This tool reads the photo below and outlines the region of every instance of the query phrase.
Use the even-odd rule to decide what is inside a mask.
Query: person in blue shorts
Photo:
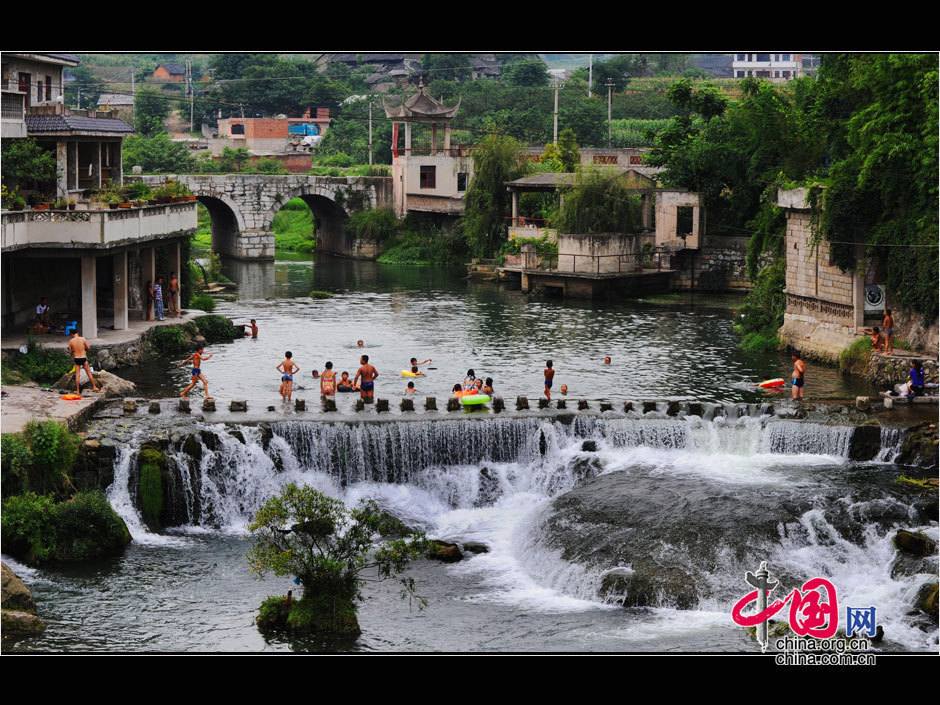
[[[544,370],[544,394],[547,400],[551,401],[551,390],[553,379],[555,372],[553,368],[553,360],[547,360],[545,369]]]
[[[798,351],[793,351],[791,355],[793,363],[791,398],[794,400],[802,400],[804,395],[804,391],[806,363],[802,360]]]
[[[191,374],[191,382],[183,391],[180,396],[183,398],[187,398],[192,389],[201,381],[204,387],[204,395],[206,399],[212,399],[209,395],[207,379],[202,373],[201,366],[203,361],[211,359],[212,353],[204,353],[204,345],[199,345],[194,353],[185,360],[183,365],[191,362],[193,366]]]
[[[292,361],[292,352],[288,350],[285,354],[285,359],[275,368],[282,373],[281,379],[280,392],[283,401],[287,402],[291,402],[293,379],[293,375],[300,372],[300,368]]]

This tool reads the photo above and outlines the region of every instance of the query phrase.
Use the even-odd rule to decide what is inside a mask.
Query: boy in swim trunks
[[[93,376],[89,365],[87,361],[87,355],[90,347],[86,339],[78,334],[78,330],[72,331],[71,338],[68,344],[68,348],[73,359],[76,373],[76,394],[81,395],[81,373],[84,368],[92,385],[94,392],[100,392],[100,388],[97,384]]]
[[[183,365],[192,362],[193,368],[191,374],[191,381],[181,394],[181,398],[187,398],[192,389],[201,381],[204,387],[204,395],[207,400],[212,398],[209,396],[207,378],[202,374],[201,367],[202,361],[211,359],[213,353],[204,353],[204,345],[199,344],[194,353],[184,361]]]
[[[885,312],[882,323],[882,327],[884,331],[883,345],[885,354],[889,355],[893,353],[894,335],[894,323],[891,309],[886,309]]]
[[[335,373],[333,370],[333,364],[330,360],[325,363],[325,369],[320,376],[320,385],[321,397],[324,399],[335,399],[336,390],[336,382]]]
[[[551,388],[555,372],[553,368],[553,364],[552,360],[547,360],[544,372],[544,393],[547,400],[551,401]]]
[[[379,374],[376,368],[369,363],[369,355],[362,355],[360,359],[361,365],[354,378],[353,383],[355,386],[361,377],[360,391],[361,397],[364,403],[374,403],[374,381]]]
[[[283,401],[290,402],[292,394],[293,375],[300,372],[300,368],[292,361],[292,352],[288,351],[285,354],[285,359],[275,368],[282,373],[281,379],[280,392]]]
[[[405,392],[406,394],[411,395],[417,393],[417,390],[413,381],[409,381],[406,387]]]
[[[340,380],[338,381],[337,390],[340,392],[352,392],[356,391],[356,388],[352,381],[349,378],[349,374],[347,371],[343,371]]]
[[[792,355],[793,364],[791,396],[793,400],[802,400],[803,398],[805,380],[804,379],[806,364],[801,358],[798,352],[794,351]]]

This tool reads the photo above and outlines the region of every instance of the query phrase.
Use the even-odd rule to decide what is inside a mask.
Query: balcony
[[[58,210],[2,211],[2,250],[6,252],[30,247],[51,248],[101,249],[156,240],[185,231],[195,230],[196,224],[196,202],[170,204],[105,210]]]
[[[2,138],[7,139],[25,138],[27,134],[25,119],[25,96],[21,93],[2,91]]]

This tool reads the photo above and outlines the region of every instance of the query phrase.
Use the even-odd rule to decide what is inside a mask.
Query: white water
[[[218,445],[214,451],[203,443],[201,462],[193,467],[183,452],[170,453],[183,481],[185,505],[192,522],[199,508],[199,520],[177,530],[183,533],[211,530],[243,533],[256,508],[290,482],[312,486],[351,505],[370,497],[399,518],[441,540],[484,542],[490,551],[442,569],[478,580],[482,589],[464,600],[512,605],[523,611],[552,612],[617,609],[598,600],[597,591],[604,571],[563,560],[560,553],[544,546],[538,526],[552,499],[579,483],[578,462],[594,456],[603,474],[646,465],[652,474],[697,476],[710,482],[741,485],[743,491],[760,491],[760,485],[807,483],[805,469],[846,464],[852,428],[770,420],[766,417],[744,416],[704,421],[695,416],[684,419],[601,419],[579,416],[571,426],[533,418],[366,424],[276,424],[266,449],[258,428],[240,427],[244,444],[221,425],[200,427],[215,434]],[[904,620],[923,577],[889,578],[895,552],[888,533],[882,535],[869,523],[862,546],[843,540],[817,509],[800,518],[806,532],[790,533],[769,560],[774,568],[800,575],[830,577],[844,592],[842,604],[880,606],[879,620],[892,640],[911,648],[927,648],[937,632],[924,633]],[[693,613],[663,608],[652,610],[653,617],[622,638],[642,639],[667,630],[702,629],[719,624],[732,628],[725,601],[704,599]],[[122,448],[115,465],[115,484],[108,492],[112,503],[127,523],[135,539],[145,544],[186,540],[150,534],[143,525],[127,490],[133,451]],[[717,570],[712,582],[717,595],[744,584],[742,573],[729,567]],[[587,438],[596,440],[598,453],[581,453],[581,443]],[[193,473],[199,478],[197,494],[190,491]],[[897,446],[898,438],[883,433],[882,439]],[[802,468],[802,480],[792,476]]]

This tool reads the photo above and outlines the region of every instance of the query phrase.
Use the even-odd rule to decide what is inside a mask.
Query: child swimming
[[[406,387],[405,392],[407,394],[413,394],[417,393],[417,390],[413,381],[409,381]]]
[[[285,354],[285,359],[275,368],[282,373],[281,379],[280,392],[283,401],[290,402],[293,388],[293,375],[300,372],[300,368],[292,361],[292,352],[288,351]]]

